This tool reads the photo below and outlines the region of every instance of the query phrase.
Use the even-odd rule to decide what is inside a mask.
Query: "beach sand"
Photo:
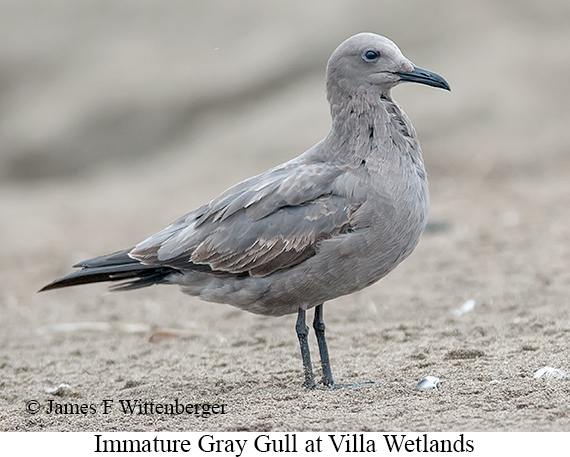
[[[99,13],[95,5],[29,12],[11,1],[0,51],[7,70],[1,82],[7,100],[0,109],[0,133],[4,146],[0,156],[0,315],[0,431],[569,431],[568,401],[570,378],[534,379],[534,373],[545,365],[570,372],[570,191],[569,30],[570,7],[566,1],[528,1],[509,8],[487,0],[466,6],[438,0],[427,6],[418,0],[383,11],[372,1],[367,11],[353,11],[352,2],[337,1],[324,18],[317,7],[294,1],[283,11],[252,0],[228,12],[208,2],[194,2],[188,10],[157,13],[144,1],[137,20],[112,8]],[[210,304],[184,295],[174,286],[159,286],[126,293],[111,293],[101,284],[37,294],[37,290],[81,260],[131,246],[240,181],[301,153],[325,135],[330,123],[324,89],[324,68],[331,51],[347,36],[366,29],[391,37],[416,64],[442,74],[452,85],[452,93],[407,84],[397,88],[393,94],[411,118],[422,143],[431,189],[430,224],[414,253],[389,276],[365,290],[327,303],[324,309],[333,374],[338,382],[374,381],[369,387],[328,391],[304,389],[294,315],[274,318],[251,315],[226,305]],[[215,414],[129,414],[122,411],[121,400],[166,404],[221,405]],[[441,378],[437,390],[415,391],[416,382],[428,375]],[[315,369],[320,366],[313,332],[309,338]],[[476,304],[461,316],[455,311],[470,299]],[[56,414],[57,405],[87,412]],[[35,415],[25,410],[33,399],[42,409]]]

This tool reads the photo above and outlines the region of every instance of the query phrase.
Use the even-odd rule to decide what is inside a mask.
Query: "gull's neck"
[[[392,98],[389,92],[383,93],[376,90],[363,90],[350,95],[338,96],[329,96],[329,101],[331,105],[332,127],[330,132],[325,141],[325,146],[329,154],[333,151],[337,152],[339,160],[360,163],[364,160],[372,159],[372,162],[399,161],[402,155],[412,156],[413,162],[423,167],[421,152],[415,131],[409,119],[404,112]]]

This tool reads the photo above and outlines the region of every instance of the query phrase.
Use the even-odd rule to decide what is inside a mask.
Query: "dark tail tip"
[[[128,290],[165,282],[167,277],[180,271],[169,267],[163,267],[149,266],[136,261],[132,261],[126,264],[117,264],[98,266],[86,266],[81,269],[56,280],[40,289],[39,292],[78,285],[108,281],[113,282],[123,281],[123,283],[113,286],[111,290]]]
[[[56,280],[38,290],[38,293],[50,290],[76,285],[84,284],[94,282],[101,282],[109,279],[94,279],[87,276],[85,277],[74,277],[76,273],[80,273],[81,272],[76,272]]]
[[[40,292],[72,286],[98,282],[111,281],[121,279],[121,278],[115,279],[112,273],[108,272],[109,268],[102,267],[104,268],[97,268],[89,269],[85,268],[81,270],[73,272],[48,284],[39,290],[38,292]]]
[[[56,281],[53,282],[43,287],[37,291],[38,293],[54,289],[61,287],[56,284]]]

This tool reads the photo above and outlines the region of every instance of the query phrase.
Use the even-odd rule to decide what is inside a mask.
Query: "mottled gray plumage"
[[[361,289],[381,279],[411,253],[426,225],[429,204],[428,187],[420,146],[410,120],[390,95],[390,90],[401,81],[412,81],[450,89],[439,75],[415,67],[389,39],[370,33],[361,33],[348,39],[334,51],[327,65],[326,89],[331,108],[332,129],[326,138],[295,159],[236,185],[209,203],[183,217],[131,249],[80,263],[82,269],[48,285],[44,289],[104,280],[126,280],[114,289],[123,290],[159,283],[174,283],[182,286],[183,291],[207,301],[226,303],[254,313],[272,315],[302,312],[300,329],[304,324],[304,311],[332,299]]]

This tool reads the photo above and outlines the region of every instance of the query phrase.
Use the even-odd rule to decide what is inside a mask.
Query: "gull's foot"
[[[332,388],[335,389],[347,388],[351,388],[355,389],[357,388],[368,387],[374,384],[374,382],[372,381],[363,381],[365,382],[351,383],[343,383],[337,384],[335,383]]]
[[[337,382],[329,383],[325,383],[321,381],[318,386],[315,384],[311,386],[303,385],[308,388],[314,390],[328,391],[341,389],[348,388],[356,388],[367,387],[372,385],[375,383],[372,381],[368,381],[356,383],[335,383]]]
[[[310,383],[310,382],[305,381],[304,383],[303,381],[302,387],[309,389],[317,389],[317,386],[315,382]]]

